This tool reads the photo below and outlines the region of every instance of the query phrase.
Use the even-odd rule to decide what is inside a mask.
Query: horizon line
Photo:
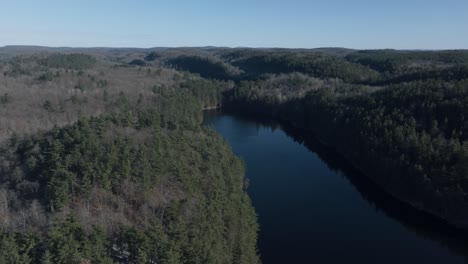
[[[407,51],[461,51],[468,50],[467,48],[460,48],[438,49],[408,48],[410,49],[384,48],[352,48],[333,46],[326,46],[309,48],[273,47],[264,47],[242,46],[217,46],[213,45],[199,46],[154,46],[150,47],[122,46],[49,46],[29,44],[9,44],[7,45],[0,46],[0,48],[39,48],[62,49],[139,49],[143,50],[160,49],[169,49],[198,48],[239,49],[276,49],[299,50],[306,50],[329,49],[360,50],[358,51],[367,50],[384,50]]]

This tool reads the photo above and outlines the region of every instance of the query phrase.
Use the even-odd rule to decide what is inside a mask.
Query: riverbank
[[[237,156],[241,157],[245,164],[250,186],[247,190],[257,213],[260,226],[259,237],[259,251],[264,263],[342,263],[351,258],[359,263],[464,263],[468,246],[468,237],[458,230],[431,216],[393,198],[353,167],[340,155],[331,148],[323,145],[302,131],[268,120],[212,111],[204,113],[206,125],[211,126],[225,138]],[[431,252],[430,258],[427,252]],[[460,260],[457,256],[463,256]]]
[[[312,135],[319,143],[327,148],[332,150],[349,162],[352,166],[389,195],[395,199],[409,206],[415,210],[421,212],[423,212],[452,227],[455,228],[464,233],[468,233],[468,221],[457,221],[447,217],[427,207],[410,199],[405,198],[397,194],[397,192],[393,191],[380,182],[378,177],[372,177],[373,173],[358,165],[359,162],[354,159],[348,154],[336,146],[327,142],[325,138],[320,135],[320,131],[316,131],[312,129],[301,127],[298,123],[281,117],[281,115],[270,114],[269,118],[264,116],[266,112],[262,112],[262,114],[254,113],[248,113],[244,111],[236,111],[235,108],[230,107],[228,108],[220,108],[219,110],[231,114],[240,115],[246,117],[255,117],[256,120],[260,120],[267,123],[270,122],[277,122],[284,127],[288,127],[293,129],[304,135]]]

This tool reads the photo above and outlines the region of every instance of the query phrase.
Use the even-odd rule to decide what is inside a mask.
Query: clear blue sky
[[[330,46],[366,49],[371,48],[419,49],[441,49],[468,48],[468,0],[317,0],[190,0],[185,1],[177,0],[168,1],[144,0],[0,0],[0,45],[33,45],[87,47],[95,46],[131,47],[180,46],[212,46],[288,47],[309,48]]]

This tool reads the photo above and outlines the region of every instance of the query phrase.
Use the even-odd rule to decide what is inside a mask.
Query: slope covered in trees
[[[198,120],[189,118],[199,114],[192,112],[188,97],[176,113],[171,112],[171,116],[183,116],[187,118],[173,119],[156,109],[81,120],[74,125],[29,138],[12,140],[2,154],[2,164],[9,164],[2,168],[3,203],[7,205],[3,212],[4,225],[14,230],[27,230],[27,239],[24,233],[16,233],[13,240],[9,232],[3,234],[3,247],[18,248],[2,256],[6,260],[29,258],[33,261],[48,259],[54,263],[76,263],[86,260],[106,263],[118,259],[144,264],[149,261],[166,263],[181,262],[206,263],[252,263],[257,261],[255,249],[256,233],[255,215],[243,187],[243,165],[230,151],[225,142],[212,131],[201,128]],[[70,212],[64,220],[59,215]],[[23,249],[25,238],[29,248]],[[100,241],[100,245],[94,245],[95,238]],[[53,225],[47,228],[49,221]]]
[[[201,109],[212,104],[218,104],[224,90],[232,88],[233,84],[202,79],[187,73],[183,74],[157,67],[132,68],[102,61],[91,68],[51,65],[42,65],[42,57],[28,57],[18,65],[31,70],[30,74],[3,75],[1,94],[2,127],[4,134],[0,151],[0,263],[259,263],[256,250],[257,228],[255,212],[245,191],[243,163],[232,152],[224,140],[212,130],[201,126]],[[22,133],[13,127],[20,122],[26,123],[29,128]],[[47,80],[37,78],[45,72],[53,72]],[[24,109],[27,115],[18,120],[20,109]],[[34,119],[46,120],[45,124],[33,123]],[[3,70],[7,72],[13,66],[7,65]],[[28,92],[36,95],[28,98]]]
[[[342,49],[320,49],[312,50],[203,48],[161,49],[81,49],[75,54],[67,48],[64,54],[47,49],[1,48],[0,79],[0,263],[113,263],[257,263],[255,213],[244,189],[243,166],[226,144],[214,131],[200,126],[202,109],[217,107],[254,116],[279,119],[315,136],[336,149],[373,180],[394,196],[461,226],[468,227],[468,181],[468,120],[467,51],[361,51]]]
[[[385,69],[387,63],[396,64],[395,68],[403,69],[413,62],[414,71],[426,72],[422,74],[413,73],[404,75],[397,70],[380,75],[378,84],[367,81],[360,83],[350,83],[345,80],[326,79],[310,81],[307,77],[297,78],[298,75],[272,76],[262,80],[240,82],[235,88],[227,93],[225,106],[232,111],[279,119],[314,134],[323,141],[334,147],[376,182],[398,198],[441,217],[452,223],[465,228],[468,226],[468,187],[466,179],[468,172],[468,87],[463,56],[467,52],[416,53],[408,52],[408,58],[396,51],[395,58],[380,60],[378,51],[375,57],[366,54],[367,59],[375,60],[373,69]],[[429,65],[415,66],[419,59],[424,59]]]
[[[235,79],[240,74],[238,69],[221,61],[210,58],[198,56],[192,56],[182,55],[177,57],[169,59],[167,63],[177,69],[191,72],[196,73],[205,78],[210,78],[222,80],[226,80]]]
[[[226,65],[232,65],[241,70],[241,74],[232,80],[236,81],[235,87],[224,92],[224,107],[233,111],[277,118],[313,132],[329,144],[335,147],[358,167],[397,197],[461,226],[468,227],[467,202],[468,186],[465,179],[467,173],[467,106],[468,50],[439,51],[349,50],[222,49],[212,51],[214,55]],[[199,72],[205,70],[204,78],[219,79],[218,75],[206,65],[199,64],[187,71]]]
[[[49,56],[41,61],[40,63],[47,67],[58,68],[81,70],[92,67],[96,63],[96,59],[91,56],[83,54],[56,54]]]

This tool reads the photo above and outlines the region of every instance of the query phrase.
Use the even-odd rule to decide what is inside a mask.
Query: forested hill
[[[167,49],[149,52],[147,56],[139,55],[146,64],[155,64],[198,75],[203,78],[233,83],[234,88],[225,90],[222,104],[225,109],[246,114],[279,119],[314,134],[329,145],[333,146],[376,182],[396,197],[459,226],[468,227],[468,183],[465,178],[468,174],[468,124],[466,120],[468,112],[468,54],[468,50],[424,51],[326,49],[257,49],[239,48],[235,49],[206,47],[202,48]]]
[[[341,61],[341,67],[332,67],[333,71],[319,72],[322,66],[312,67],[311,72],[296,68],[297,63],[292,63],[294,71],[271,60],[280,67],[268,71],[273,73],[250,80],[240,81],[233,90],[227,91],[224,105],[229,110],[246,114],[279,119],[315,135],[327,144],[334,147],[357,167],[394,196],[419,208],[435,214],[451,223],[464,228],[468,228],[468,82],[467,51],[418,52],[412,51],[357,51],[344,56],[335,56],[333,60]],[[307,58],[300,65],[312,64]],[[347,66],[354,70],[343,71]]]
[[[23,55],[3,61],[0,67],[0,124],[0,263],[259,263],[256,249],[257,229],[256,214],[246,193],[243,162],[234,156],[226,142],[211,129],[202,127],[201,108],[218,104],[222,91],[232,88],[233,84],[202,79],[196,76],[153,65],[144,68],[117,63],[87,54],[52,54]]]
[[[89,48],[83,49],[16,46],[0,48],[0,263],[258,263],[259,259],[256,249],[257,228],[255,212],[247,195],[243,164],[232,152],[223,139],[212,130],[201,126],[201,109],[222,107],[226,110],[286,122],[332,146],[370,178],[396,197],[464,228],[468,228],[468,50],[439,51],[354,50],[338,48],[305,49],[191,48],[164,48],[142,49]]]

